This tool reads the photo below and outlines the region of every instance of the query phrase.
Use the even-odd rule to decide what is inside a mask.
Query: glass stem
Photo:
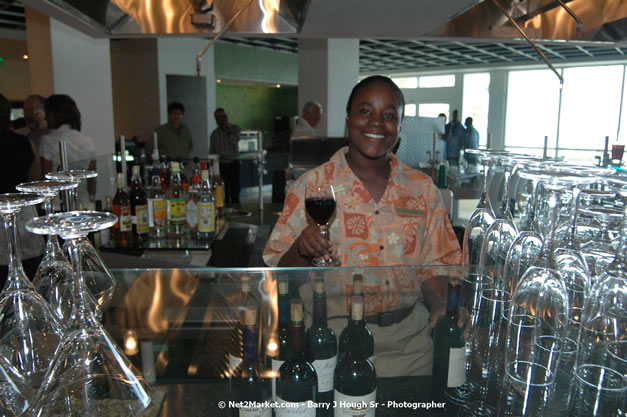
[[[539,264],[544,267],[551,268],[551,260],[554,249],[554,238],[558,214],[559,212],[560,193],[555,190],[549,190],[550,194],[547,201],[550,209],[549,218],[549,227],[548,232],[539,256]]]
[[[507,218],[511,216],[510,211],[510,201],[509,196],[510,192],[509,188],[510,180],[512,173],[512,167],[508,166],[504,166],[504,187],[499,216],[503,219]]]
[[[74,328],[84,328],[89,327],[87,316],[87,310],[85,298],[85,294],[86,288],[82,271],[82,256],[79,238],[75,238],[68,241],[73,271],[74,284],[73,303],[73,310],[72,315],[74,323]]]
[[[16,283],[18,276],[25,276],[25,274],[19,254],[19,247],[18,245],[16,225],[17,213],[4,214],[3,217],[4,225],[6,233],[9,259],[7,282],[5,288],[9,285]]]
[[[484,165],[484,172],[483,187],[479,205],[478,207],[482,206],[489,210],[493,214],[494,214],[491,209],[491,205],[489,197],[489,177],[491,166],[489,162]]]
[[[570,249],[576,249],[575,245],[576,233],[576,229],[578,217],[578,212],[581,189],[575,185],[572,190],[572,196],[570,212],[571,216],[571,221],[568,232],[568,242],[566,242],[566,247]]]
[[[527,211],[525,218],[526,218],[526,222],[523,230],[534,231],[536,230],[535,223],[535,213],[537,208],[538,200],[538,189],[539,181],[534,179],[535,180],[531,180],[532,186],[532,190],[531,197],[526,209]]]
[[[619,265],[624,268],[627,266],[627,205],[624,209],[624,213],[623,216],[621,233],[619,245],[616,254],[616,258],[615,262]]]

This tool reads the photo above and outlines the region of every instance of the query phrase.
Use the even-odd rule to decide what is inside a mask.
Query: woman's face
[[[346,124],[350,141],[350,149],[355,151],[369,159],[376,159],[387,156],[397,142],[400,129],[402,111],[400,97],[385,83],[377,82],[364,87],[356,93],[353,99],[349,113],[346,118]]]

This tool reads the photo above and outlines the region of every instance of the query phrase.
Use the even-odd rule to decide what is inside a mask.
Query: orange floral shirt
[[[461,264],[461,251],[438,190],[426,174],[403,165],[393,154],[390,158],[391,174],[385,191],[379,202],[375,202],[364,185],[354,174],[348,165],[345,156],[348,148],[344,147],[336,152],[329,161],[305,173],[292,184],[288,192],[282,212],[272,232],[264,250],[263,257],[268,266],[276,266],[281,258],[308,224],[304,201],[306,183],[331,183],[334,187],[337,201],[335,215],[331,220],[329,232],[342,266],[442,265]]]

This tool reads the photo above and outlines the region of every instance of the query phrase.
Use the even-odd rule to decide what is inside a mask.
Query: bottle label
[[[337,361],[337,355],[331,358],[327,359],[320,359],[314,360],[312,364],[315,368],[318,379],[318,392],[327,392],[333,390],[333,382],[334,372]]]
[[[460,348],[450,348],[449,353],[449,363],[448,370],[447,387],[452,388],[457,387],[461,385],[465,382],[466,368],[466,350],[464,346]]]
[[[273,372],[274,378],[272,378],[272,398],[275,402],[277,398],[276,393],[276,380],[279,376],[279,370],[280,366],[284,363],[284,361],[275,359],[271,359],[271,367]]]
[[[120,230],[122,232],[126,232],[132,230],[132,225],[131,221],[130,208],[128,207],[121,207],[120,210],[119,218]]]
[[[173,198],[168,200],[169,210],[169,218],[170,222],[177,224],[184,224],[186,220],[185,203],[184,199],[180,198]]]
[[[201,232],[215,232],[215,207],[213,202],[209,203],[198,203],[198,230]]]
[[[147,205],[139,205],[135,207],[135,221],[137,233],[140,234],[148,233],[149,229],[148,222],[148,212]]]
[[[316,417],[316,408],[313,406],[311,401],[307,402],[292,402],[286,401],[277,396],[277,402],[275,412],[276,417],[291,417],[295,416],[302,417]]]
[[[235,370],[240,363],[242,362],[242,358],[235,356],[230,353],[229,354],[229,366],[231,371]]]
[[[151,199],[149,205],[152,209],[152,225],[149,227],[154,227],[161,228],[167,226],[168,216],[168,205],[166,199]]]
[[[225,190],[224,185],[218,185],[216,186],[215,199],[215,203],[218,208],[224,207],[225,195]]]
[[[338,390],[334,390],[334,417],[344,417],[353,416],[374,417],[376,409],[376,388],[374,391],[363,396],[351,396],[340,393]]]
[[[194,196],[190,196],[186,203],[186,219],[188,228],[193,231],[198,228],[198,210],[196,200]]]
[[[243,406],[239,408],[239,417],[272,417],[272,407],[255,407]]]

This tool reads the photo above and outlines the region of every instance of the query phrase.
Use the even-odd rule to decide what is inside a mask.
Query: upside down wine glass
[[[96,249],[87,238],[82,238],[80,242],[82,248],[83,258],[83,268],[85,281],[88,288],[100,307],[104,306],[111,298],[115,289],[116,281],[100,257]],[[53,172],[46,174],[46,178],[67,181],[80,182],[83,180],[97,177],[97,172],[86,170],[71,170],[65,171]],[[70,208],[75,210],[76,190],[70,190],[71,195],[70,200]],[[69,251],[66,243],[64,250]]]
[[[0,355],[7,357],[9,361],[26,380],[27,385],[33,389],[38,389],[65,329],[44,299],[37,293],[25,274],[19,254],[18,247],[16,218],[19,211],[24,207],[41,203],[45,199],[37,194],[13,194],[0,194],[0,212],[3,218],[7,239],[9,258],[8,277],[4,288],[0,294]]]
[[[70,324],[70,316],[72,307],[73,274],[71,265],[59,245],[56,233],[48,236],[44,256],[33,279],[33,284],[38,293],[47,301],[55,314],[66,326]],[[53,201],[59,191],[72,190],[78,187],[79,182],[68,182],[53,180],[45,180],[18,184],[16,189],[23,192],[29,192],[38,194],[45,198],[44,203],[45,210],[48,215],[53,213]],[[88,293],[88,303],[91,309],[97,310],[98,306],[92,295]]]
[[[84,238],[90,233],[110,227],[117,222],[117,217],[110,213],[87,211],[74,211],[35,218],[27,223],[27,229],[38,234],[56,233],[68,242],[75,281],[73,310],[72,315],[73,322],[69,332],[65,334],[37,395],[33,415],[38,417],[62,415],[82,416],[111,415],[139,416],[151,403],[150,388],[111,337],[103,328],[86,304],[86,288],[82,270],[82,256],[80,239]]]
[[[305,193],[305,207],[307,212],[319,227],[324,238],[329,239],[329,222],[335,211],[336,205],[336,198],[334,189],[331,184],[324,184],[320,185],[312,184],[308,184]],[[319,257],[312,260],[313,266],[334,266],[339,264],[338,260],[329,253],[328,257]]]

